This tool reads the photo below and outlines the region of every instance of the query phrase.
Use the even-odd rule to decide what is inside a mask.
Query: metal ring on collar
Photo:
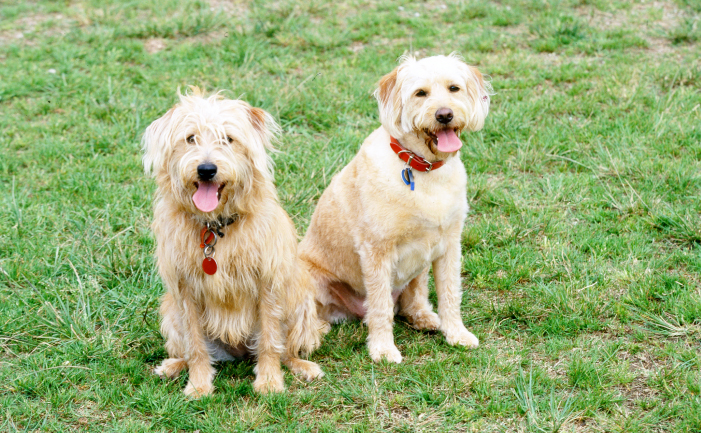
[[[216,231],[210,228],[209,227],[205,233],[204,232],[203,239],[203,244],[207,247],[212,247],[217,244],[218,236],[216,232]],[[212,243],[207,243],[207,239],[209,238],[209,233],[211,233],[213,237],[213,239]]]

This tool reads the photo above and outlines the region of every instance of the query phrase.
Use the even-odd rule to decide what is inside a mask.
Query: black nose
[[[215,176],[217,172],[217,165],[210,163],[202,163],[197,168],[198,175],[200,180],[204,181],[208,181],[212,180]]]
[[[450,123],[451,120],[452,122],[453,116],[453,111],[449,108],[444,108],[446,107],[438,109],[435,115],[436,119],[439,123],[446,124]]]

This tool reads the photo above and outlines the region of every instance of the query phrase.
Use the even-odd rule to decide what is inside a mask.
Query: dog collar
[[[215,252],[214,247],[218,239],[219,238],[224,237],[223,228],[239,220],[238,213],[231,216],[226,218],[219,218],[211,222],[205,223],[205,227],[203,227],[200,234],[201,242],[200,246],[203,250],[204,258],[202,265],[203,270],[206,274],[211,275],[215,274],[217,270],[217,264],[214,258]]]
[[[224,237],[223,229],[228,226],[236,222],[240,219],[240,215],[236,214],[226,217],[221,216],[216,219],[212,220],[204,220],[197,218],[196,220],[202,224],[207,229],[214,229],[219,237]]]
[[[400,159],[407,163],[408,166],[419,171],[428,172],[441,167],[445,161],[443,160],[432,163],[428,161],[424,158],[409,150],[401,146],[397,139],[391,136],[390,146]]]
[[[427,172],[439,168],[444,164],[443,160],[432,163],[428,161],[424,158],[409,150],[401,146],[396,138],[390,136],[390,146],[400,159],[407,163],[401,172],[401,176],[404,183],[410,187],[411,191],[414,191],[415,185],[412,168],[420,171]]]

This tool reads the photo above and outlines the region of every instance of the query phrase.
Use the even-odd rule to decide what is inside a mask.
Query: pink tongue
[[[442,130],[436,134],[438,142],[437,143],[437,147],[440,152],[449,153],[454,152],[458,150],[462,147],[462,143],[456,133],[451,129],[445,129],[447,130]]]
[[[196,206],[200,211],[207,212],[213,211],[217,207],[219,202],[218,193],[219,184],[212,182],[200,182],[197,191],[193,196],[193,200]]]

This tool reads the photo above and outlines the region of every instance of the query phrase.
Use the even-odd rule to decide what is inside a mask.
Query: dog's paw
[[[166,378],[170,379],[178,377],[181,371],[186,368],[187,364],[185,360],[180,358],[170,358],[163,361],[160,366],[159,366],[153,370],[153,373],[164,379]]]
[[[196,386],[191,383],[193,382],[189,382],[184,390],[184,394],[189,397],[195,399],[212,394],[214,390],[214,386],[211,383],[207,384],[203,384]]]
[[[302,368],[301,371],[296,371],[295,373],[300,375],[305,381],[310,382],[315,379],[320,378],[324,376],[324,374],[320,367],[315,363],[306,361],[302,361],[308,363],[309,365]]]
[[[401,354],[394,344],[384,345],[375,345],[369,344],[368,347],[369,353],[371,357],[374,362],[381,362],[383,359],[389,362],[396,363],[402,363],[402,356]]]
[[[440,328],[441,322],[439,316],[435,312],[429,311],[422,311],[418,313],[408,317],[410,323],[413,328],[420,330],[427,330],[434,331]]]
[[[331,329],[331,325],[329,321],[324,320],[320,320],[320,329],[319,329],[322,336],[323,336],[329,333]]]
[[[277,375],[261,375],[257,376],[253,384],[253,387],[256,392],[262,394],[268,394],[274,392],[283,392],[285,389],[282,374]]]
[[[324,376],[324,374],[320,367],[314,362],[294,358],[284,363],[294,374],[299,376],[308,382],[313,380]]]
[[[444,331],[445,338],[450,345],[461,345],[470,348],[475,348],[479,346],[479,341],[476,336],[463,327],[460,329],[452,330],[448,331]]]

